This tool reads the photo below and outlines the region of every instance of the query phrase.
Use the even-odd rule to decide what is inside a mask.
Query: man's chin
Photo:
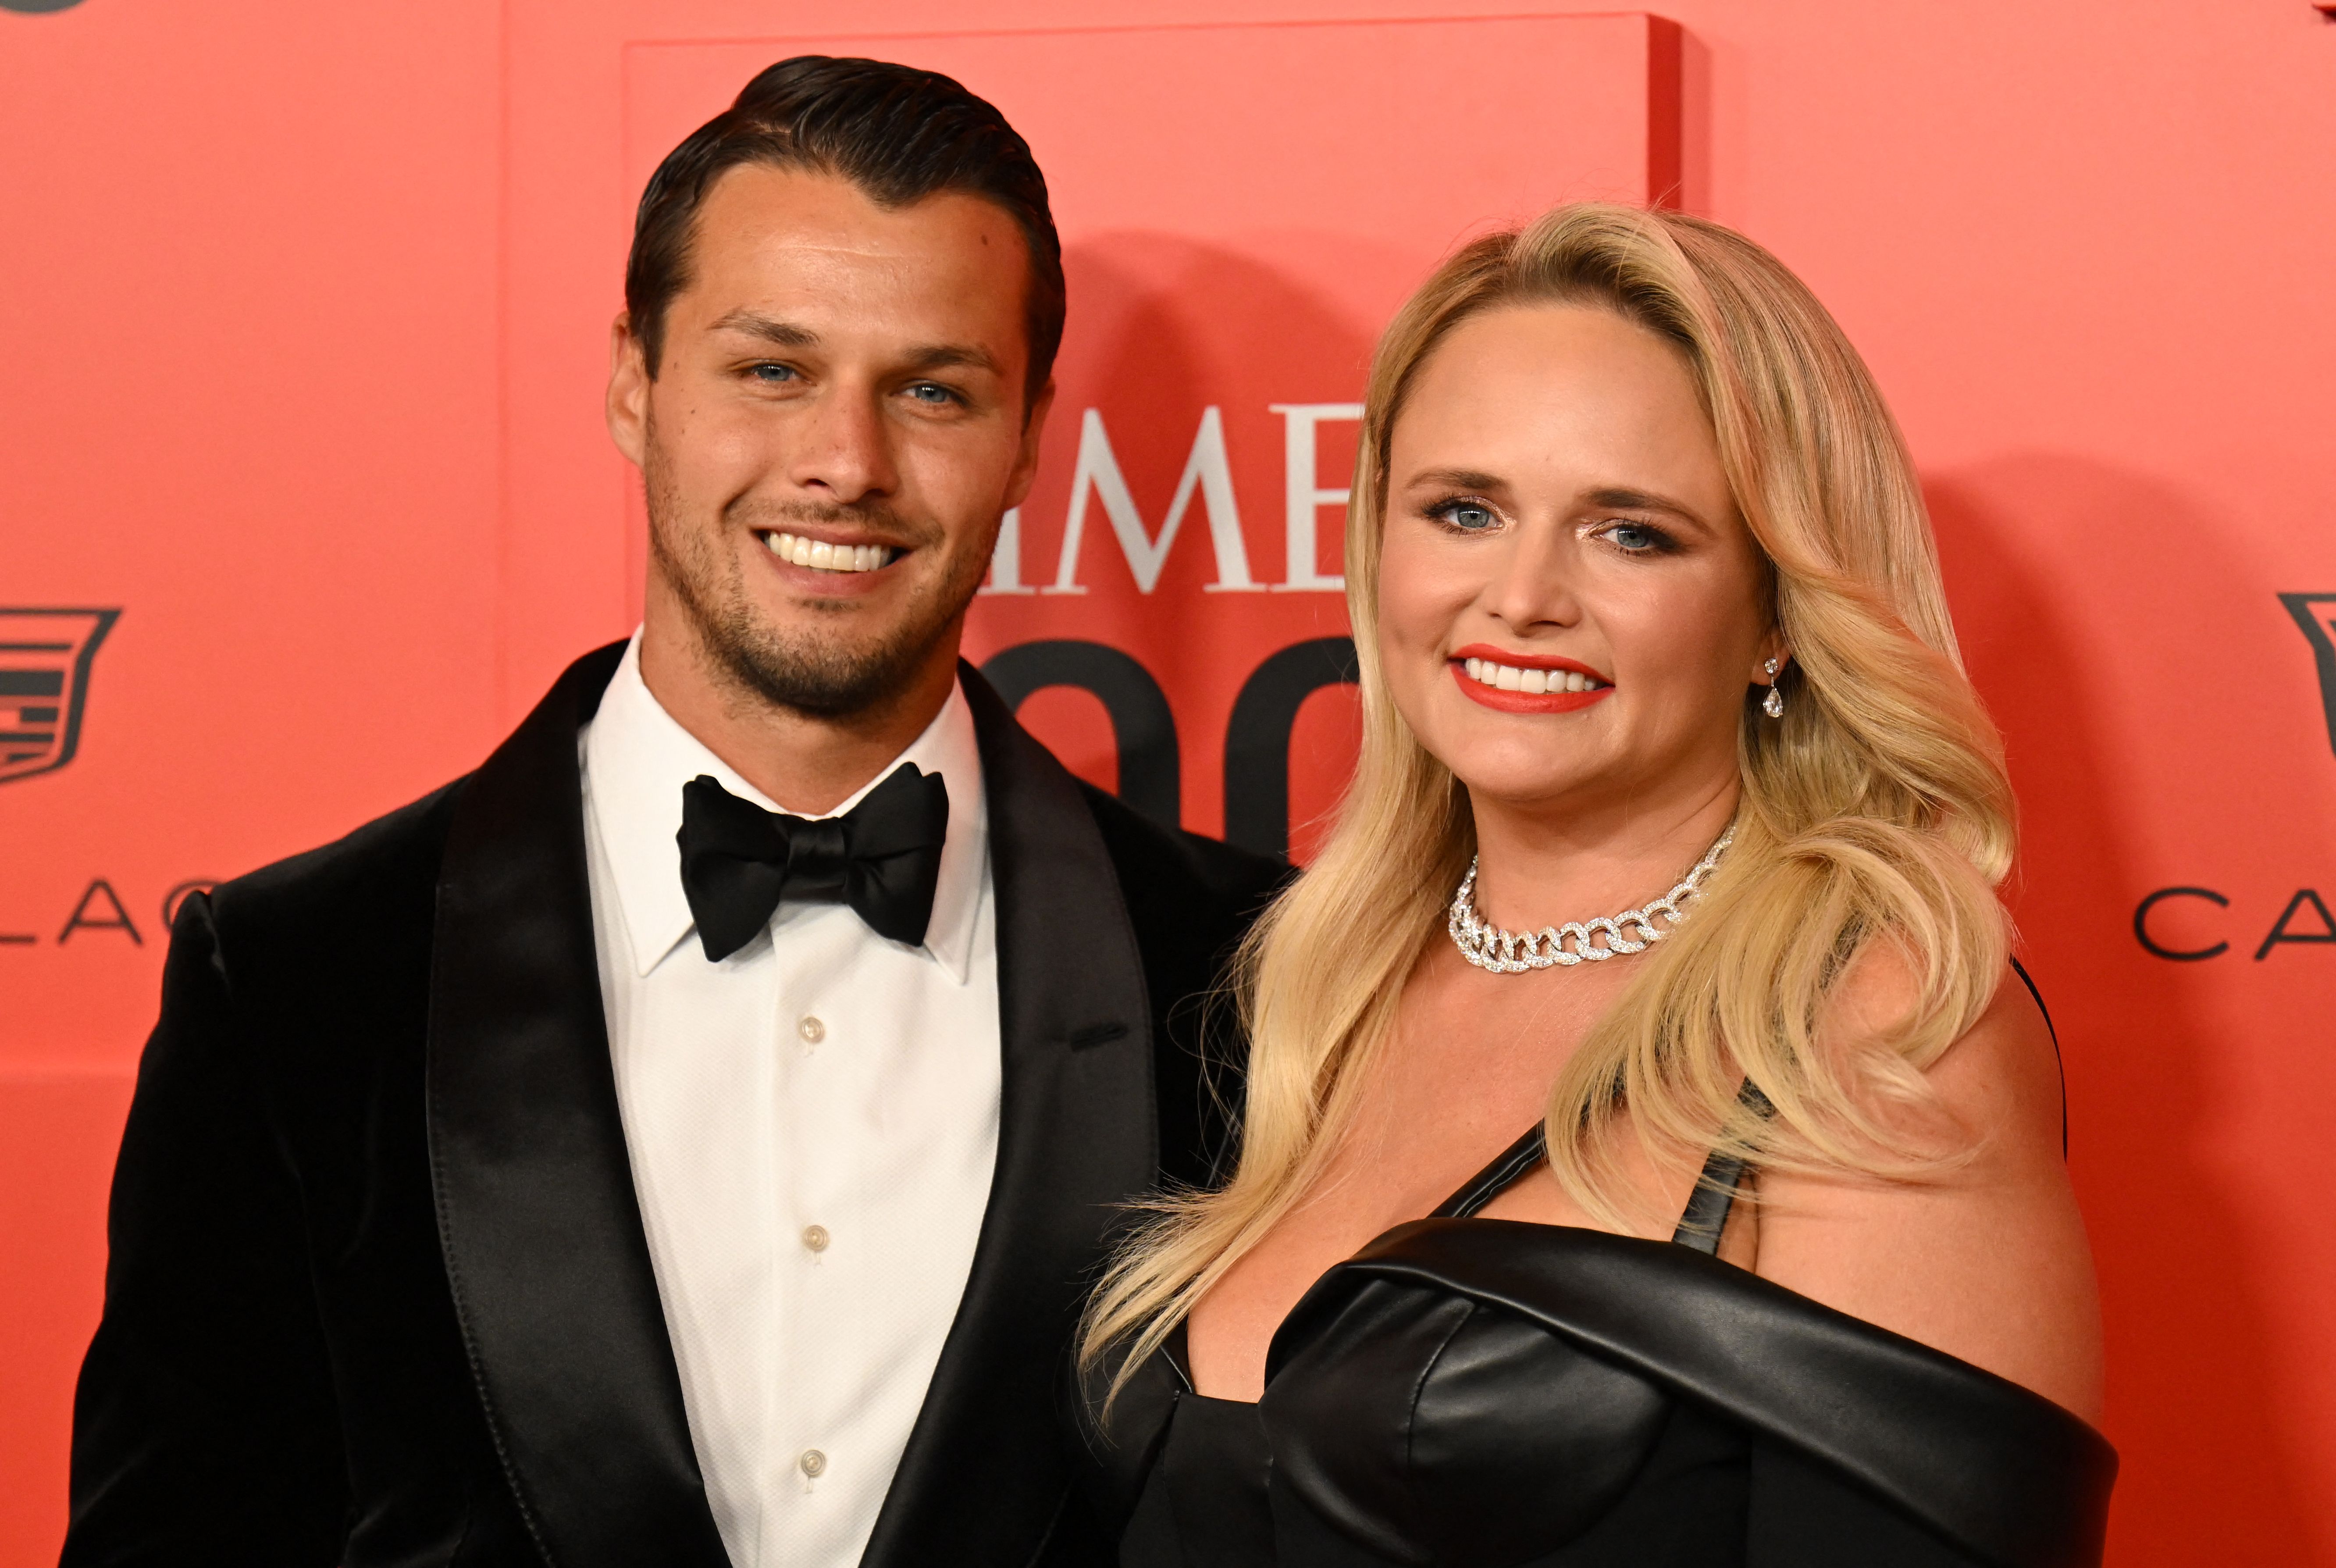
[[[840,573],[779,560],[755,543],[764,559],[715,594],[676,592],[718,680],[750,699],[803,715],[832,719],[876,713],[930,687],[939,669],[953,672],[959,629],[979,579],[966,567],[954,575],[938,552],[914,548],[879,570]]]
[[[835,719],[876,711],[904,699],[923,684],[937,663],[955,664],[949,624],[930,628],[912,623],[891,626],[889,636],[868,624],[864,605],[852,605],[841,614],[797,602],[794,613],[769,618],[754,627],[733,623],[704,628],[707,648],[732,680],[764,701],[803,714]]]
[[[741,657],[728,652],[723,659],[732,677],[764,702],[797,713],[825,718],[842,718],[881,708],[898,697],[905,684],[888,664],[828,661],[809,662],[774,658],[764,655]]]

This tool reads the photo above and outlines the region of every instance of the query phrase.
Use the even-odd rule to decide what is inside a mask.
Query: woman
[[[2010,966],[1998,883],[2012,860],[2012,805],[1996,735],[1960,666],[1915,475],[1868,373],[1822,307],[1775,258],[1719,226],[1674,214],[1579,205],[1464,249],[1389,327],[1373,368],[1347,553],[1366,723],[1362,761],[1328,842],[1251,940],[1243,997],[1251,1036],[1243,1147],[1229,1185],[1172,1203],[1120,1261],[1089,1313],[1083,1412],[1095,1484],[1131,1568],[1978,1563],[2037,1568],[2097,1562],[2115,1455],[2098,1435],[2099,1329],[2087,1242],[2064,1170],[2059,1064],[2040,1007]]]

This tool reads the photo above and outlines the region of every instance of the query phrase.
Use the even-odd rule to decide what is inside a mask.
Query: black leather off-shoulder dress
[[[2090,1568],[2099,1563],[2116,1453],[2095,1429],[2050,1402],[1995,1375],[1797,1295],[1712,1256],[1738,1171],[1715,1158],[1670,1243],[1473,1216],[1545,1154],[1536,1129],[1429,1218],[1390,1231],[1316,1283],[1274,1336],[1260,1404],[1199,1397],[1184,1366],[1182,1327],[1101,1414],[1113,1364],[1095,1368],[1076,1401],[1094,1504],[1107,1520],[1124,1521],[1123,1568]]]

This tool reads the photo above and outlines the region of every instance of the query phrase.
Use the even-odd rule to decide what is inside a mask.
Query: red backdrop
[[[471,766],[569,656],[630,626],[639,578],[638,502],[599,425],[599,387],[632,199],[657,155],[764,63],[805,46],[875,53],[948,70],[1000,103],[1030,137],[1056,189],[1074,305],[1044,472],[978,611],[973,643],[1074,766],[1202,830],[1303,847],[1353,745],[1337,655],[1339,499],[1371,335],[1406,290],[1456,239],[1573,195],[1664,198],[1746,229],[1807,276],[1874,365],[1923,465],[1971,662],[2010,738],[2027,834],[2013,903],[2067,1046],[2076,1169],[2102,1267],[2111,1347],[2109,1428],[2127,1456],[2111,1540],[2119,1564],[2336,1563],[2336,1371],[2324,1321],[2336,1258],[2317,1185],[2336,1075],[2326,1050],[2336,959],[2336,580],[2326,375],[2336,359],[2336,32],[2300,0],[1974,1],[1942,10],[1816,0],[1679,0],[1664,16],[1484,16],[1484,0],[1125,0],[1105,30],[1071,0],[863,0],[841,39],[819,7],[745,0],[423,0],[396,7],[88,0],[39,15],[0,3],[0,1566],[52,1560],[62,1527],[69,1383],[99,1302],[103,1191],[176,891],[323,840]]]

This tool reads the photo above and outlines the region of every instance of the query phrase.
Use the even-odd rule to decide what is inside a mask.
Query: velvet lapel
[[[502,746],[462,785],[441,871],[434,934],[427,1070],[430,1154],[443,1249],[476,1382],[510,1479],[539,1545],[556,1568],[631,1568],[644,1562],[721,1568],[727,1559],[704,1495],[628,1160],[604,1020],[587,868],[578,754],[578,727],[593,713],[623,651],[617,644],[579,659]]]
[[[1078,1312],[1131,1199],[1154,1185],[1157,1160],[1149,1013],[1143,968],[1114,863],[1073,778],[1020,726],[978,672],[959,667],[978,732],[988,804],[997,920],[1003,1070],[998,1163],[968,1285],[863,1561],[863,1568],[928,1568],[936,1563],[1024,1563],[1038,1551],[1063,1501],[1068,1480],[1057,1401]]]

